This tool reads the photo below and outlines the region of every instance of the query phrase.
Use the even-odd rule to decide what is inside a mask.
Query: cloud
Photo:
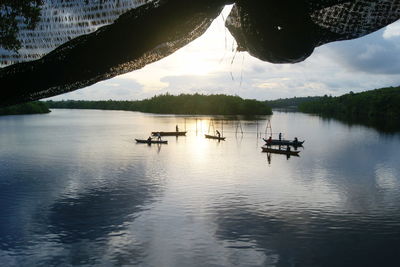
[[[371,74],[400,75],[400,47],[399,43],[400,39],[400,22],[388,26],[386,29],[381,30],[359,39],[334,43],[328,45],[331,60],[335,60],[350,71],[357,72],[363,72]]]
[[[165,92],[174,92],[177,90],[182,93],[196,93],[215,94],[219,93],[232,94],[231,86],[229,86],[234,84],[229,74],[225,72],[219,72],[208,75],[209,76],[193,75],[167,76],[162,78],[161,80],[171,85],[162,89]]]
[[[394,38],[396,37],[400,37],[400,22],[398,22],[387,26],[384,31],[383,36],[383,38],[388,39]]]
[[[273,82],[263,82],[265,83],[255,84],[254,83],[254,87],[261,88],[273,88],[278,87],[283,85],[281,83]]]
[[[264,67],[263,69],[263,67],[254,65],[253,67],[252,65],[252,71],[256,73],[264,73],[266,71]]]
[[[56,96],[48,99],[57,100],[106,100],[110,99],[117,100],[133,100],[138,98],[143,95],[143,86],[140,84],[132,80],[118,79],[117,83],[115,79],[110,79],[85,88],[61,95]]]

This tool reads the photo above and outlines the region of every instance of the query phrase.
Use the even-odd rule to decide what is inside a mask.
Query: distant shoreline
[[[400,120],[400,87],[390,87],[378,89],[357,93],[351,92],[338,97],[326,96],[320,98],[309,102],[304,102],[299,105],[299,109],[301,112],[321,115],[327,117],[332,117],[356,119],[371,119]]]
[[[51,112],[51,111],[45,103],[37,101],[33,101],[35,102],[30,102],[11,106],[0,108],[0,116],[15,115],[21,115],[40,114],[46,114]]]
[[[149,99],[134,101],[117,101],[113,100],[101,101],[85,101],[81,100],[53,101],[48,101],[44,102],[49,108],[82,109],[115,110],[135,111],[147,113],[162,114],[191,115],[271,115],[273,110],[262,101],[243,99],[237,96],[219,95],[204,95],[196,94],[192,95],[182,94],[177,96],[166,94],[164,95],[156,96]]]
[[[346,123],[350,125],[355,124],[359,124],[373,127],[386,132],[396,132],[400,130],[400,87],[389,87],[379,89],[371,90],[359,93],[352,92],[338,97],[326,96],[308,102],[304,102],[299,105],[299,111],[305,113],[318,115],[326,119],[332,118]]]

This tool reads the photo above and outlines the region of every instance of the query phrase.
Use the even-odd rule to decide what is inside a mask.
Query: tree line
[[[243,99],[238,96],[232,96],[220,94],[211,95],[193,94],[181,94],[176,96],[167,93],[147,99],[134,101],[117,101],[113,100],[101,101],[85,101],[81,100],[77,101],[73,100],[61,101],[46,101],[45,103],[51,108],[84,109],[122,110],[164,114],[177,114],[200,115],[268,115],[272,114],[271,108],[261,101],[250,99]]]
[[[306,113],[313,113],[327,116],[338,117],[346,117],[354,119],[361,118],[359,119],[370,118],[381,118],[387,120],[396,120],[400,119],[400,87],[389,87],[385,88],[377,89],[359,93],[355,93],[351,92],[347,94],[338,97],[326,96],[326,95],[317,100],[303,103],[299,105],[299,110]]]
[[[322,97],[320,96],[308,96],[306,97],[301,97],[285,98],[281,98],[274,100],[268,100],[264,102],[270,107],[273,108],[292,108],[296,109],[300,105],[303,103],[318,100]]]
[[[31,114],[38,114],[49,113],[50,111],[48,107],[45,103],[37,101],[33,101],[35,102],[30,102],[11,106],[0,108],[0,115],[12,115]]]

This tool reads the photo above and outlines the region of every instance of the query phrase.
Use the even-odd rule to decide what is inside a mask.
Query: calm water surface
[[[166,116],[118,111],[76,110],[53,110],[51,114],[0,117],[0,266],[59,266],[82,265],[118,266],[125,265],[148,266],[398,266],[398,256],[400,252],[400,134],[387,135],[362,126],[349,127],[341,123],[298,113],[275,113],[271,118],[274,132],[284,131],[286,138],[307,139],[299,157],[287,158],[283,155],[261,153],[262,142],[255,131],[264,132],[266,121],[242,121],[243,135],[235,135],[237,121],[225,121],[224,128],[225,142],[204,139],[203,134],[209,127],[209,118],[205,117],[194,117]],[[189,131],[187,137],[169,137],[167,146],[136,144],[133,138],[147,138],[150,131],[158,130],[173,131],[176,124]],[[221,128],[220,123],[214,122],[215,128]]]

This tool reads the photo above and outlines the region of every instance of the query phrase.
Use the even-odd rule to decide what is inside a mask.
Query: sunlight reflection
[[[383,164],[378,164],[376,167],[375,172],[375,176],[377,185],[381,188],[385,190],[397,189],[398,185],[398,179],[397,179],[395,174],[395,170],[386,166]]]
[[[208,128],[207,123],[207,121],[201,118],[195,118],[191,119],[186,119],[186,120],[187,129],[190,129],[189,135],[194,135],[195,137],[191,143],[191,146],[193,158],[196,162],[200,162],[204,161],[207,156],[208,146],[207,140],[204,137],[204,133],[206,133]]]

